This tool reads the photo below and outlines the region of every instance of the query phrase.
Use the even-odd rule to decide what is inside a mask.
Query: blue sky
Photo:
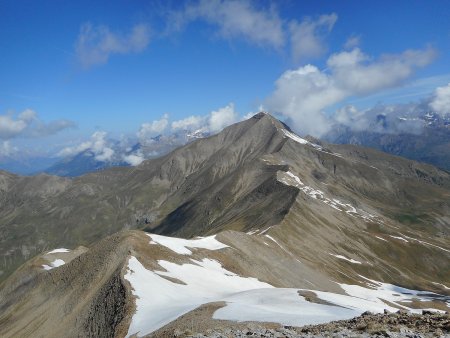
[[[443,1],[218,1],[35,1],[1,1],[0,6],[0,140],[5,148],[41,152],[52,151],[81,142],[100,129],[116,137],[121,134],[134,135],[146,125],[148,130],[155,131],[153,123],[168,114],[166,132],[170,131],[170,123],[193,116],[207,121],[212,112],[229,114],[216,124],[216,129],[262,107],[290,121],[298,132],[320,135],[326,130],[328,116],[348,104],[364,109],[376,104],[395,104],[420,101],[432,97],[436,87],[445,87],[450,81],[450,23],[446,14],[450,12],[450,2]]]

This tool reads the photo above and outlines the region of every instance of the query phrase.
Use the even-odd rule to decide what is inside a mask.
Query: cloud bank
[[[325,109],[329,108],[347,98],[371,94],[381,90],[400,85],[414,73],[416,69],[423,67],[428,64],[435,58],[436,52],[430,48],[419,50],[408,50],[400,54],[390,55],[385,55],[375,60],[365,54],[357,47],[350,51],[344,51],[333,54],[327,59],[327,69],[321,71],[318,67],[311,65],[302,66],[296,69],[285,71],[275,83],[275,90],[266,100],[265,105],[270,111],[279,113],[289,119],[295,129],[304,134],[309,134],[320,137],[330,129],[333,122],[325,113]]]

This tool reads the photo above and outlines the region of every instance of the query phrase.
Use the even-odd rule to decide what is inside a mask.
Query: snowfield
[[[180,265],[165,261],[158,262],[166,271],[151,271],[146,269],[135,257],[131,257],[128,264],[128,271],[125,277],[130,283],[134,289],[133,293],[136,297],[136,313],[133,317],[128,332],[128,337],[137,334],[141,336],[152,332],[171,322],[180,316],[206,303],[219,301],[229,296],[243,291],[264,288],[271,288],[272,286],[252,278],[241,277],[225,269],[216,261],[208,259],[201,261],[190,260],[194,263]],[[174,278],[185,284],[174,283],[163,277],[165,276]]]
[[[162,271],[147,270],[136,257],[130,256],[127,272],[124,277],[131,285],[136,304],[136,311],[132,318],[127,337],[135,335],[143,336],[155,331],[183,315],[204,304],[222,301],[227,305],[213,313],[213,319],[240,321],[252,321],[275,322],[284,325],[300,326],[304,325],[324,323],[334,320],[349,319],[368,311],[381,313],[386,309],[393,311],[399,310],[384,302],[411,302],[415,299],[425,301],[441,296],[436,294],[407,289],[361,277],[361,283],[366,286],[343,284],[339,284],[346,294],[340,294],[302,289],[316,294],[318,298],[330,304],[322,304],[309,302],[299,294],[299,289],[278,288],[254,278],[241,276],[225,269],[220,262],[207,258],[200,260],[189,259],[191,263],[179,264],[163,260],[158,261]],[[216,250],[227,246],[210,237],[194,240],[188,240],[152,235],[152,244],[158,243],[182,255],[188,255],[192,252],[188,248],[204,248],[210,250]],[[342,258],[358,264],[347,257]],[[408,310],[405,305],[397,305]],[[422,311],[408,309],[414,312]]]

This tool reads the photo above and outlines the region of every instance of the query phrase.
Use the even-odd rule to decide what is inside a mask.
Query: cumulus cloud
[[[20,119],[14,120],[12,116],[4,115],[0,115],[0,138],[5,139],[9,139],[15,137],[21,133],[27,126],[26,122]]]
[[[346,105],[335,112],[333,116],[334,120],[340,124],[351,127],[351,128],[356,131],[366,130],[370,123],[366,115],[363,111],[358,110],[358,108],[353,105]]]
[[[139,24],[132,27],[131,31],[127,34],[111,32],[108,26],[101,25],[95,26],[90,23],[86,23],[81,26],[79,34],[76,42],[75,49],[77,57],[81,65],[85,68],[106,63],[111,55],[116,54],[127,54],[140,52],[146,48],[150,41],[150,30],[147,24]]]
[[[27,109],[16,116],[12,114],[0,115],[0,139],[7,140],[18,137],[30,138],[31,137],[43,137],[53,135],[65,129],[75,127],[75,123],[68,120],[57,120],[46,123],[40,120],[36,112],[30,109]]]
[[[142,143],[144,143],[148,141],[153,137],[157,136],[163,133],[169,124],[169,118],[168,114],[164,114],[161,119],[152,121],[153,122],[147,123],[143,123],[137,133],[137,135],[139,139]]]
[[[350,50],[360,45],[360,43],[361,37],[358,35],[351,35],[346,41],[344,45],[345,50],[346,49],[350,49]]]
[[[4,142],[0,143],[0,156],[9,156],[17,152],[18,150],[17,148],[11,145],[10,141],[2,141]]]
[[[169,22],[172,24],[171,29],[179,30],[192,21],[199,20],[203,20],[218,27],[220,36],[224,38],[244,38],[257,45],[279,48],[283,46],[285,42],[283,27],[283,23],[276,10],[272,7],[268,9],[257,8],[251,1],[245,1],[203,0],[197,1],[188,3],[182,11],[170,14]]]
[[[214,133],[220,131],[224,128],[234,123],[238,120],[238,116],[234,108],[234,104],[232,102],[226,106],[215,111],[211,112],[209,117],[208,122],[209,131]]]
[[[190,116],[188,117],[180,120],[174,121],[171,123],[171,127],[173,131],[184,130],[189,131],[193,131],[199,129],[204,126],[205,122],[205,117],[199,116]]]
[[[83,142],[76,146],[71,147],[67,147],[61,150],[58,154],[58,156],[63,157],[72,156],[84,151],[89,150],[94,154],[96,160],[101,161],[107,162],[112,160],[114,153],[114,151],[109,143],[107,139],[107,133],[103,131],[96,131],[91,136],[90,140]]]
[[[319,137],[328,131],[332,124],[329,117],[324,113],[325,109],[334,105],[349,97],[367,95],[385,89],[399,85],[414,73],[417,68],[422,67],[430,63],[435,58],[435,51],[429,48],[422,50],[409,50],[400,54],[383,56],[376,60],[361,52],[358,47],[350,51],[345,51],[331,55],[327,61],[328,70],[321,70],[315,66],[309,65],[286,71],[275,81],[275,91],[266,99],[266,105],[269,110],[279,113],[290,119],[294,126],[298,131]]]
[[[435,111],[441,115],[444,116],[448,114],[450,114],[450,83],[445,86],[436,88],[430,103],[430,107]]]
[[[184,119],[173,121],[171,125],[171,130],[174,132],[181,130],[188,131],[199,131],[205,133],[215,133],[219,132],[224,128],[238,121],[239,119],[239,115],[235,110],[234,103],[230,103],[224,107],[215,110],[204,116],[190,116]]]
[[[123,156],[123,160],[127,163],[132,166],[136,166],[140,164],[145,160],[142,154],[138,153],[136,154],[131,154]]]
[[[310,18],[306,18],[300,23],[295,20],[291,21],[289,25],[290,37],[293,59],[297,61],[305,58],[321,56],[326,51],[326,47],[324,41],[325,36],[331,31],[339,17],[334,13],[327,15],[321,15],[318,19],[314,20]]]

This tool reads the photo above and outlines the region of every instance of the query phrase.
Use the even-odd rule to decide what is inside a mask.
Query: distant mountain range
[[[297,326],[350,318],[368,311],[376,312],[404,310],[420,313],[424,308],[449,311],[450,209],[450,174],[433,166],[356,145],[334,145],[301,138],[286,125],[264,112],[231,126],[216,135],[197,139],[162,156],[131,167],[115,167],[72,178],[45,175],[26,177],[0,171],[0,336],[112,337],[193,335],[197,329],[205,331],[218,326],[239,327],[255,322],[265,325]]]
[[[359,130],[350,125],[336,125],[333,130],[322,138],[325,140],[332,143],[360,145],[377,149],[388,153],[431,164],[446,170],[450,172],[450,114],[443,118],[441,115],[431,112],[397,112],[393,111],[387,115],[382,114],[371,116],[370,125],[363,130]]]
[[[209,134],[201,131],[192,132],[186,131],[182,131],[169,135],[160,135],[152,138],[142,143],[140,142],[136,143],[130,147],[124,147],[118,142],[113,143],[112,147],[114,154],[111,158],[104,160],[99,159],[90,148],[74,155],[59,160],[48,167],[33,172],[33,174],[40,173],[44,173],[66,177],[74,177],[112,167],[121,166],[139,165],[142,161],[165,155],[177,147],[181,146],[196,139],[209,136]]]
[[[322,136],[323,140],[331,143],[360,145],[380,150],[391,154],[434,165],[450,172],[450,116],[445,117],[433,112],[422,110],[404,111],[392,111],[387,114],[374,111],[363,117],[364,126],[361,126],[361,121],[348,121],[344,124],[335,124],[331,131]],[[33,175],[44,173],[66,177],[74,177],[112,167],[136,165],[145,160],[155,158],[166,154],[176,148],[199,138],[209,137],[210,133],[201,130],[193,131],[184,130],[168,135],[160,135],[149,139],[143,142],[135,142],[130,145],[126,145],[112,139],[110,146],[114,153],[109,159],[100,158],[92,149],[86,149],[72,155],[63,157],[32,157],[20,154],[0,158],[0,169],[24,175]]]

